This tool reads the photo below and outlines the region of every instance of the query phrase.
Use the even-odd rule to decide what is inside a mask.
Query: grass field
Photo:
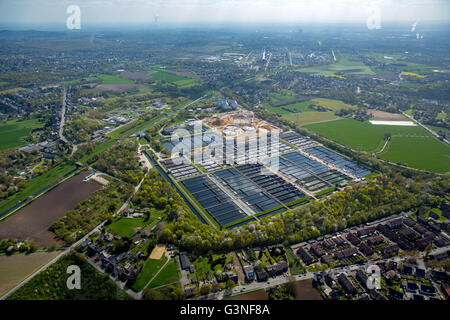
[[[138,292],[142,290],[145,286],[155,275],[161,268],[164,265],[168,258],[165,255],[159,260],[148,259],[145,263],[144,266],[139,274],[137,279],[133,286],[133,290],[134,289]]]
[[[426,124],[425,126],[434,131],[437,133],[437,132],[441,131],[445,132],[450,133],[450,129],[441,127],[433,126]]]
[[[283,115],[292,114],[298,112],[307,112],[313,110],[308,107],[312,104],[310,100],[307,101],[299,102],[287,105],[276,107],[273,106],[266,102],[263,103],[263,107],[268,111],[279,115]]]
[[[152,222],[152,219],[145,220],[145,218],[119,218],[115,220],[111,224],[106,227],[106,229],[122,237],[126,237],[130,238],[137,232],[138,228],[143,228],[148,224]]]
[[[373,125],[368,122],[362,122],[351,119],[341,119],[331,122],[306,125],[305,128],[323,136],[334,140],[355,149],[361,148],[361,150],[371,152],[380,151],[384,143],[384,134],[389,133],[393,136],[384,151],[378,155],[383,159],[408,165],[414,168],[428,170],[438,172],[447,172],[450,168],[449,155],[450,157],[450,147],[439,141],[422,128],[418,126],[410,127],[405,126]]]
[[[152,80],[164,80],[171,83],[175,84],[181,88],[186,88],[196,84],[195,80],[191,78],[185,77],[170,73],[162,71],[150,71]]]
[[[354,74],[360,74],[375,75],[375,72],[372,71],[370,67],[361,62],[357,61],[350,60],[349,58],[341,58],[338,62],[331,64],[322,66],[302,68],[296,69],[293,71],[304,72],[308,72],[317,74],[322,75],[328,75],[333,74],[337,72],[342,72]]]
[[[155,122],[162,118],[165,114],[161,113],[147,121],[144,121],[140,123],[136,121],[130,122],[122,127],[108,134],[109,137],[114,138],[123,138],[128,137],[140,131],[142,131],[146,129]]]
[[[339,100],[320,98],[316,98],[311,100],[314,104],[330,109],[334,111],[337,111],[341,109],[355,109],[359,108],[357,106],[348,104],[343,102]]]
[[[23,146],[29,144],[21,139],[31,134],[32,129],[38,128],[42,128],[44,124],[37,121],[37,119],[30,119],[32,120],[19,121],[15,120],[9,121],[5,124],[0,124],[0,150],[3,150]]]
[[[305,271],[304,268],[298,259],[295,255],[291,248],[286,248],[286,255],[289,265],[290,272],[292,276],[298,275],[304,272]]]
[[[405,137],[393,137],[392,141],[384,152],[380,154],[381,158],[391,161],[407,165],[414,168],[427,170],[442,173],[450,171],[450,147],[432,137],[417,137],[413,138]]]
[[[327,121],[339,119],[338,118],[334,113],[335,112],[320,112],[315,111],[311,112],[306,112],[295,114],[292,113],[290,114],[283,115],[283,118],[294,123],[298,126],[303,126],[309,124]]]
[[[124,78],[117,76],[105,74],[101,74],[96,77],[102,80],[102,84],[133,84],[136,83],[132,80]]]
[[[357,106],[351,105],[338,100],[329,99],[321,98],[315,98],[310,100],[289,104],[282,106],[276,107],[267,102],[263,103],[263,107],[268,111],[280,115],[292,115],[293,113],[306,112],[316,112],[312,109],[308,107],[311,105],[315,105],[324,107],[333,111],[337,111],[341,109],[357,109]],[[328,115],[325,115],[325,121],[330,119]],[[287,99],[280,99],[283,100],[289,100],[287,95],[282,97]],[[271,96],[271,100],[274,101],[274,100]],[[294,99],[291,96],[290,99]]]
[[[150,288],[154,288],[156,287],[163,286],[161,285],[172,283],[179,280],[180,276],[177,266],[177,265],[174,259],[171,259],[171,260],[166,266],[153,280],[149,285]]]
[[[60,164],[46,172],[28,181],[26,186],[23,190],[0,202],[0,213],[8,209],[13,206],[20,201],[25,199],[29,196],[38,191],[42,188],[66,174],[75,169],[77,167],[74,165],[68,165]]]
[[[420,64],[405,61],[408,57],[407,55],[389,54],[374,53],[367,55],[377,60],[377,61],[385,63],[395,67],[398,72],[408,72],[421,74],[422,73],[432,73],[435,68],[437,67]],[[384,56],[388,56],[393,59],[385,59]]]

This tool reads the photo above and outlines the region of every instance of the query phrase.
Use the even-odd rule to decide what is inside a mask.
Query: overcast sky
[[[16,23],[25,24],[48,23],[60,23],[64,24],[68,16],[66,10],[68,6],[74,4],[79,6],[81,10],[81,22],[88,24],[115,23],[153,23],[157,14],[161,23],[214,22],[293,22],[297,23],[310,22],[354,21],[365,22],[375,7],[379,8],[381,21],[405,21],[450,20],[450,0],[72,0],[0,0],[0,23]]]

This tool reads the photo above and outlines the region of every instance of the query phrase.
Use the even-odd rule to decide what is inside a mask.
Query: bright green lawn
[[[294,123],[298,126],[301,126],[309,124],[314,123],[333,120],[339,118],[332,111],[330,112],[323,112],[314,111],[310,112],[305,112],[294,114],[294,113],[283,115],[283,118]]]
[[[33,128],[41,128],[45,125],[37,120],[39,119],[29,119],[31,120],[19,121],[15,120],[9,121],[5,124],[0,124],[0,150],[6,150],[4,149],[15,148],[29,144],[21,139],[31,134]]]
[[[152,221],[151,217],[149,220],[145,220],[145,218],[129,218],[123,217],[115,220],[109,225],[105,228],[118,235],[121,237],[126,237],[130,238],[137,232],[137,228],[143,228]]]
[[[368,122],[362,122],[351,119],[341,119],[335,121],[306,125],[307,129],[355,149],[361,148],[362,151],[375,152],[381,150],[384,143],[384,135],[389,132],[392,137],[391,141],[383,152],[379,156],[384,159],[395,162],[406,164],[414,168],[428,170],[438,172],[447,172],[450,168],[450,147],[439,141],[421,127],[417,126],[412,127],[384,125],[373,125]]]
[[[172,283],[179,280],[180,276],[177,266],[177,265],[174,259],[171,259],[171,260],[166,266],[154,279],[149,285],[150,288],[153,288],[158,287],[162,285]]]
[[[347,104],[339,100],[320,98],[316,98],[311,100],[314,104],[333,110],[333,111],[337,111],[341,109],[357,109],[357,106],[353,105]]]
[[[293,113],[302,112],[314,112],[309,106],[313,104],[319,106],[336,111],[343,109],[357,109],[357,106],[351,105],[338,100],[319,98],[315,98],[310,100],[289,104],[282,106],[276,107],[267,102],[263,102],[263,107],[268,111],[280,115],[288,115]],[[326,120],[332,119],[327,114]],[[288,98],[288,96],[283,96],[284,98]],[[272,101],[276,99],[271,98]],[[294,99],[291,96],[290,99]]]
[[[138,292],[142,290],[145,286],[155,275],[161,268],[167,260],[168,259],[164,254],[163,257],[159,260],[149,259],[145,262],[144,266],[138,276],[136,281],[133,286],[133,290],[134,288]]]
[[[124,78],[117,76],[105,74],[101,74],[96,77],[100,78],[102,81],[103,79],[102,84],[134,84],[134,81],[129,79]]]
[[[404,137],[393,137],[392,141],[389,145],[386,151],[383,152],[380,157],[387,160],[407,165],[414,168],[427,170],[442,173],[450,171],[450,147],[433,137],[412,138]]]
[[[369,122],[363,122],[351,119],[339,119],[339,120],[323,123],[306,125],[305,128],[319,134],[356,149],[360,146],[362,151],[374,152],[380,145],[383,141],[385,133],[391,133],[391,135],[407,135],[432,136],[419,126],[409,127],[403,126],[373,125]]]

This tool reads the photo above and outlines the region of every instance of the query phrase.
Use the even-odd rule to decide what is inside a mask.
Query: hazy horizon
[[[440,0],[380,0],[376,1],[362,0],[209,0],[82,0],[75,1],[58,0],[1,0],[0,5],[0,26],[8,25],[17,27],[36,26],[52,26],[64,28],[69,15],[66,11],[69,5],[78,5],[81,10],[81,26],[93,26],[97,25],[112,26],[131,26],[212,24],[217,25],[235,23],[241,25],[281,23],[295,25],[321,23],[358,23],[365,24],[368,18],[374,14],[374,8],[378,8],[380,21],[387,24],[394,22],[411,23],[441,22],[449,20],[450,12],[450,1]]]

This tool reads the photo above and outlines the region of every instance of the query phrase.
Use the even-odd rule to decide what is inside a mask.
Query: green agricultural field
[[[383,143],[385,133],[391,133],[392,136],[399,135],[406,135],[425,136],[430,137],[431,135],[419,126],[410,127],[406,126],[373,125],[369,122],[363,122],[351,119],[341,119],[331,122],[306,125],[305,128],[325,137],[332,139],[342,144],[344,144],[354,149],[361,147],[361,150],[369,152],[374,152],[381,148]]]
[[[436,132],[442,131],[445,132],[450,133],[450,129],[442,127],[435,126],[429,125],[428,124],[426,125],[425,126],[432,130]]]
[[[133,286],[133,289],[137,291],[138,292],[142,290],[146,285],[156,274],[166,262],[168,258],[164,255],[163,256],[160,260],[149,259],[145,262],[144,266],[138,276],[136,281]]]
[[[178,75],[162,71],[155,71],[157,72],[152,72],[151,75],[152,80],[164,80],[168,82],[172,82],[174,83],[178,81],[189,79]]]
[[[306,72],[313,73],[321,75],[326,75],[333,74],[337,72],[343,72],[353,74],[360,74],[375,75],[375,72],[372,71],[370,67],[359,61],[354,61],[349,58],[343,58],[335,63],[327,65],[322,66],[302,68],[296,69],[294,71],[302,72]]]
[[[263,107],[268,111],[280,115],[287,115],[295,113],[304,112],[314,112],[313,109],[309,108],[310,105],[315,105],[324,107],[333,111],[337,111],[341,109],[357,109],[357,106],[351,105],[338,100],[329,99],[321,98],[315,98],[310,100],[289,104],[277,107],[271,105],[270,103],[266,102],[263,103]],[[282,95],[283,99],[279,99],[279,101],[293,99],[295,97],[283,96]],[[329,120],[331,118],[329,116],[325,116],[325,120]],[[275,100],[272,96],[271,99],[273,101]]]
[[[127,218],[123,217],[115,220],[109,225],[105,228],[121,237],[126,237],[130,238],[140,229],[145,227],[145,226],[153,221],[151,218],[147,220],[144,218]]]
[[[45,125],[37,120],[39,119],[30,119],[32,120],[19,121],[15,120],[9,121],[5,124],[2,123],[0,126],[0,150],[2,150],[24,146],[29,144],[21,139],[31,134],[33,129],[41,128]]]
[[[96,77],[102,80],[102,84],[133,84],[136,83],[132,80],[124,78],[117,76],[105,74],[101,74]]]
[[[357,106],[348,104],[343,102],[339,100],[320,98],[316,98],[311,100],[314,104],[321,106],[325,108],[330,109],[333,111],[337,111],[341,109],[355,109],[359,108]]]
[[[0,213],[8,209],[13,206],[20,201],[24,200],[29,196],[38,191],[42,188],[66,174],[75,169],[77,167],[74,165],[70,165],[60,164],[46,172],[28,181],[26,186],[23,190],[19,192],[14,194],[6,199],[0,202]]]
[[[294,114],[293,113],[284,115],[283,114],[283,118],[294,123],[298,126],[303,126],[308,124],[317,123],[335,120],[340,119],[333,113],[335,112],[322,112],[314,111],[312,112],[306,112]]]
[[[180,76],[169,72],[150,70],[152,71],[149,71],[151,75],[151,79],[156,81],[161,80],[177,85],[180,89],[187,88],[193,86],[197,84],[197,80],[187,77]]]
[[[377,61],[382,62],[395,67],[398,72],[409,72],[421,74],[422,73],[431,73],[437,67],[420,64],[404,61],[409,58],[407,55],[393,54],[386,54],[374,53],[367,56],[377,59]],[[383,58],[386,56],[390,57],[394,59],[389,59]]]
[[[380,152],[384,144],[384,137],[386,133],[390,133],[392,137],[390,142],[379,156],[383,159],[408,165],[414,168],[428,170],[438,172],[446,172],[450,169],[449,165],[450,147],[439,141],[424,129],[418,126],[411,127],[407,126],[373,125],[368,122],[362,122],[351,119],[341,119],[335,121],[306,125],[305,128],[318,134],[355,149],[361,148],[361,150],[369,152]]]
[[[393,137],[392,142],[388,144],[387,149],[380,154],[381,158],[394,162],[407,165],[414,168],[443,173],[450,171],[450,147],[438,140],[430,136],[431,137],[416,137],[412,138],[406,137]]]
[[[180,275],[177,265],[174,259],[171,259],[169,263],[166,266],[153,280],[149,285],[150,288],[155,288],[163,285],[172,283],[178,281],[179,281]]]
[[[263,103],[263,107],[268,111],[279,115],[285,115],[292,114],[298,112],[307,112],[313,110],[308,107],[312,104],[311,101],[302,101],[304,102],[299,102],[282,106],[276,107],[273,106],[266,102]]]

